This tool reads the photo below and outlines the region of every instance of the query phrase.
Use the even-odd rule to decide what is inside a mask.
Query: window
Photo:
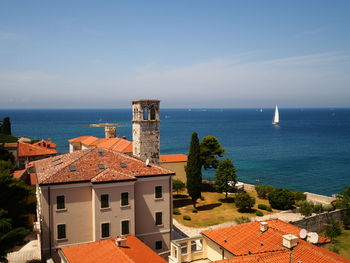
[[[101,197],[101,208],[109,208],[109,195],[107,194],[102,194]]]
[[[129,221],[127,220],[123,221],[121,223],[122,230],[121,234],[124,235],[126,235],[130,233],[129,230]]]
[[[155,120],[156,118],[156,112],[154,108],[153,107],[150,111],[150,118],[151,120]]]
[[[145,108],[143,110],[143,120],[148,120],[148,110],[149,109]]]
[[[65,239],[66,237],[66,225],[64,224],[58,224],[57,227],[57,239]]]
[[[104,152],[98,152],[99,157],[100,156],[104,156]]]
[[[121,193],[121,206],[125,206],[129,205],[129,203],[128,192],[123,192],[125,193]]]
[[[162,198],[162,186],[156,186],[155,189],[155,198]]]
[[[158,225],[162,225],[163,224],[162,219],[162,212],[156,212],[155,214],[156,220],[155,224]]]
[[[102,223],[101,226],[101,236],[102,238],[106,238],[110,236],[110,224],[108,223]]]
[[[65,209],[65,196],[56,196],[57,210],[61,209]]]
[[[155,248],[158,250],[162,249],[162,241],[156,241],[155,244]]]

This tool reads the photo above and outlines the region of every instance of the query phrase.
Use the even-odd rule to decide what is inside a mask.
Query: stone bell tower
[[[151,163],[159,164],[160,146],[160,107],[159,109],[160,101],[158,100],[136,100],[132,102],[132,106],[133,118],[132,122],[133,140],[133,155],[145,161],[148,159]]]

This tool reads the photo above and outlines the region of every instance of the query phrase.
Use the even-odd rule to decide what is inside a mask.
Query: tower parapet
[[[112,126],[105,126],[105,138],[116,138],[116,127]]]
[[[132,122],[133,130],[133,155],[143,160],[149,159],[149,161],[154,163],[159,164],[160,146],[160,100],[136,100],[132,102],[132,106],[133,118]]]

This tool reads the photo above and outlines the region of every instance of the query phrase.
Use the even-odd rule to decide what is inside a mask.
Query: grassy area
[[[343,230],[341,235],[335,239],[332,244],[328,244],[324,247],[332,251],[338,250],[340,255],[349,259],[350,259],[350,230]]]
[[[225,199],[225,195],[221,193],[209,192],[203,192],[202,195],[205,199],[203,200],[198,199],[197,203],[197,207],[198,213],[192,212],[193,208],[192,201],[187,195],[187,193],[183,192],[178,195],[174,194],[174,208],[178,208],[182,215],[173,215],[174,218],[182,224],[187,226],[194,227],[203,227],[223,223],[229,221],[233,221],[235,218],[243,216],[248,217],[255,217],[255,210],[259,208],[257,208],[258,204],[264,204],[269,205],[268,200],[259,199],[255,191],[247,191],[249,195],[254,197],[256,199],[256,203],[253,211],[245,213],[239,212],[234,203],[233,197],[229,197],[226,201]],[[191,221],[184,220],[182,216],[187,215],[191,217]],[[273,210],[273,212],[269,212],[260,210],[265,214],[270,214],[274,212],[279,212],[279,210]]]

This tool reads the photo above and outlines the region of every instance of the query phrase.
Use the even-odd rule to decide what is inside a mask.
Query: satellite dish
[[[319,237],[317,233],[316,232],[312,232],[310,236],[310,242],[314,244],[317,244],[319,240]]]
[[[307,236],[307,231],[305,229],[301,229],[299,233],[299,237],[302,239],[305,239]]]
[[[149,161],[148,157],[145,162],[146,166],[149,166],[150,161]]]

